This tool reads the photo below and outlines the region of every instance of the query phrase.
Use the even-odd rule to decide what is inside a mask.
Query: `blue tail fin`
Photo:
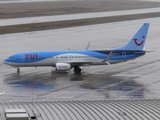
[[[149,23],[144,23],[142,26],[132,38],[126,45],[115,49],[116,50],[145,50],[144,46],[146,41],[147,33],[148,33]]]

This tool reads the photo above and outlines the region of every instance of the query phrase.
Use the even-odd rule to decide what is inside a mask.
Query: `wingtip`
[[[90,42],[89,42],[84,50],[88,50],[90,45]]]

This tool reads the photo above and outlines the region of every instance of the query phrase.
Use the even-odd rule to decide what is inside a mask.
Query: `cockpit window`
[[[15,56],[11,56],[8,58],[13,59],[15,58]]]

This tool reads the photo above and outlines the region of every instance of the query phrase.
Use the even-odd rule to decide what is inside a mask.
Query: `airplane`
[[[57,71],[67,71],[73,68],[74,68],[74,73],[81,73],[81,68],[79,68],[83,66],[102,65],[107,65],[114,64],[122,62],[126,62],[126,61],[135,59],[142,56],[146,54],[145,48],[145,44],[149,26],[149,23],[144,23],[136,33],[129,41],[126,45],[110,50],[88,50],[90,43],[87,45],[86,49],[82,50],[69,50],[61,51],[63,50],[57,51],[40,51],[22,52],[13,54],[4,60],[3,63],[14,67],[17,68],[17,73],[21,72],[19,67],[35,67],[50,66],[55,67]]]

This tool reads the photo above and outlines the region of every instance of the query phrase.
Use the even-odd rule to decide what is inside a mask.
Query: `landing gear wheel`
[[[77,66],[75,66],[74,69],[74,73],[76,74],[80,74],[81,72],[81,68],[80,68]]]
[[[20,71],[20,68],[17,68],[17,73],[21,72]]]

